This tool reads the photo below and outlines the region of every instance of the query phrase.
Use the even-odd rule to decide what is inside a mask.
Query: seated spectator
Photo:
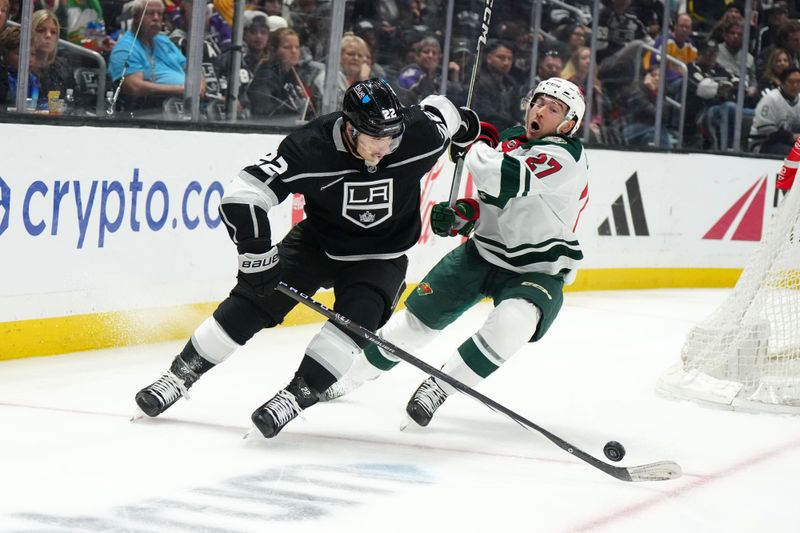
[[[739,67],[739,59],[742,54],[746,54],[746,75],[745,86],[746,106],[751,107],[756,99],[758,88],[755,76],[755,66],[753,56],[744,49],[742,42],[742,34],[743,28],[741,22],[730,22],[723,27],[723,44],[719,47],[718,63],[738,79],[740,70]]]
[[[718,44],[710,39],[698,43],[698,59],[689,65],[689,75],[687,91],[687,108],[685,114],[684,139],[686,145],[707,149],[726,149],[730,147],[734,137],[736,106],[736,78],[728,71],[720,66],[717,61],[718,53]]]
[[[231,46],[232,32],[225,18],[217,9],[214,3],[206,6],[205,20],[204,61],[212,61],[217,67],[220,55]],[[170,0],[178,8],[168,13],[172,29],[169,35],[170,40],[178,46],[185,56],[188,51],[188,42],[186,38],[189,33],[189,28],[192,24],[192,0]],[[223,8],[226,4],[220,4]]]
[[[758,88],[760,97],[763,97],[767,91],[779,87],[780,83],[779,77],[780,73],[791,65],[791,63],[788,51],[782,48],[773,48],[768,59],[763,73],[760,79]]]
[[[688,14],[682,14],[677,17],[673,30],[670,34],[667,43],[667,55],[676,59],[687,65],[695,61],[698,54],[697,50],[691,38],[692,30],[692,21]],[[667,61],[667,83],[673,85],[681,80],[684,72],[675,64]],[[646,51],[643,57],[643,65],[646,70],[659,63],[657,54],[651,54],[651,51]],[[659,34],[653,46],[660,49],[662,41]],[[671,93],[677,92],[671,89]]]
[[[598,18],[597,55],[598,64],[623,49],[631,41],[644,39],[647,35],[642,23],[630,10],[631,0],[610,0],[609,4],[602,7]]]
[[[557,50],[552,49],[544,51],[544,52],[539,59],[537,65],[537,75],[535,79],[534,86],[544,80],[554,77],[560,76],[564,68],[564,63],[562,58]]]
[[[165,35],[161,34],[165,6],[161,0],[134,0],[132,9],[133,21],[132,28],[139,28],[138,38],[132,31],[127,31],[119,40],[112,50],[109,65],[109,73],[114,83],[122,83],[122,94],[129,96],[128,109],[132,111],[143,109],[159,109],[164,98],[171,96],[182,96],[184,92],[186,59],[176,45]]]
[[[253,10],[243,12],[244,19],[243,24],[243,47],[241,59],[241,67],[249,71],[252,75],[260,63],[268,61],[269,57],[269,44],[271,32],[268,21],[268,16],[265,12]],[[228,72],[227,66],[229,65],[230,57],[230,52],[223,53],[223,72]]]
[[[780,27],[777,33],[777,39],[775,44],[763,50],[760,58],[759,72],[763,72],[767,61],[772,51],[776,48],[782,48],[788,53],[790,65],[796,67],[800,67],[800,22],[796,21],[788,21]]]
[[[472,104],[472,108],[484,121],[494,124],[500,131],[515,126],[523,118],[519,110],[520,94],[519,87],[508,74],[513,63],[513,50],[510,42],[499,40],[489,40],[485,47],[484,61],[475,86]]]
[[[282,0],[262,0],[257,3],[257,9],[261,10],[265,12],[270,16],[282,16],[283,3]]]
[[[340,66],[337,83],[337,95],[334,101],[341,102],[345,92],[353,83],[366,79],[369,73],[366,61],[368,51],[368,47],[365,41],[361,38],[351,33],[346,33],[341,40],[340,59]]]
[[[800,79],[800,70],[796,67],[789,67],[780,74],[780,87],[771,90],[757,103],[754,120],[749,135],[750,148],[755,152],[785,156],[791,149],[795,141],[800,135]]]
[[[429,36],[421,39],[416,46],[416,62],[402,68],[398,80],[398,94],[405,105],[417,103],[430,94],[438,94],[441,88],[442,64],[442,54],[439,42],[435,37]],[[448,87],[448,92],[459,93],[458,76],[461,67],[451,62],[448,66],[448,80],[453,82],[453,87]],[[409,94],[404,94],[403,89],[407,89]]]
[[[656,104],[658,95],[659,75],[659,68],[654,66],[645,75],[643,80],[627,91],[626,98],[626,112],[622,133],[625,143],[632,146],[654,146],[656,129],[655,125],[656,115]],[[666,116],[663,117],[660,135],[660,148],[672,148],[673,144],[672,138],[665,124],[667,123]]]
[[[222,51],[230,49],[230,30],[226,41],[219,28],[222,18],[218,17],[216,27],[213,23],[214,17],[212,10],[206,9],[201,64],[203,80],[205,84],[205,97],[219,102],[224,99],[227,85],[227,72],[222,67]],[[175,26],[173,30],[169,35],[169,39],[179,48],[184,57],[188,57],[190,39],[189,34],[191,25],[193,0],[179,0],[178,5],[178,16],[174,18]]]
[[[728,3],[724,8],[722,14],[714,19],[718,22],[713,25],[709,33],[708,38],[716,42],[723,42],[725,29],[732,24],[743,24],[744,20],[743,14],[744,12],[740,4],[736,3]]]
[[[2,32],[6,25],[10,11],[10,0],[0,0],[0,32]],[[0,52],[2,52],[2,49],[0,49]]]
[[[9,107],[16,107],[16,95],[18,75],[20,39],[20,29],[16,27],[7,27],[0,35],[0,45],[6,53],[0,59],[0,111],[5,111]],[[28,80],[27,97],[33,102],[38,102],[40,90],[38,77],[30,70]]]
[[[266,63],[269,58],[269,43],[271,31],[269,25],[269,17],[264,11],[251,10],[243,12],[243,46],[239,74],[239,81],[238,108],[242,118],[248,118],[250,106],[247,94],[250,84],[254,79],[256,70],[261,63]],[[220,61],[220,72],[227,78],[237,73],[230,73],[232,54],[232,49],[223,52]]]
[[[589,68],[591,60],[591,48],[583,46],[579,48],[572,55],[561,72],[560,77],[572,82],[580,88],[585,96],[588,95],[588,80]],[[592,111],[593,115],[591,121],[585,120],[582,122],[590,124],[590,130],[595,140],[602,141],[602,128],[604,111],[602,86],[595,72],[595,77],[593,83]],[[581,137],[584,125],[582,125],[575,137]]]
[[[37,111],[49,112],[48,94],[55,91],[55,97],[64,101],[67,89],[74,90],[74,81],[71,70],[65,59],[57,57],[57,46],[60,29],[58,20],[53,12],[48,10],[36,10],[31,17],[31,28],[32,34],[30,52],[28,87],[28,96],[30,103]],[[5,60],[0,65],[1,76],[0,87],[0,102],[7,105],[15,105],[19,63],[20,29],[16,27],[8,27],[0,35],[0,42],[5,50]]]
[[[60,100],[65,98],[67,89],[74,89],[75,84],[72,70],[66,60],[57,56],[58,48],[58,37],[60,33],[60,26],[57,18],[51,10],[36,10],[31,17],[31,30],[32,36],[30,56],[30,71],[38,77],[39,83],[39,98],[37,109],[48,110],[48,94],[52,91],[58,91]]]
[[[314,64],[305,64],[305,68],[300,62],[300,42],[298,33],[289,28],[283,28],[274,32],[270,37],[269,61],[260,64],[255,73],[255,78],[247,90],[253,116],[265,118],[281,118],[288,121],[309,120],[318,114],[321,92],[310,80],[325,73],[315,70]]]
[[[591,33],[589,29],[582,25],[571,22],[557,27],[553,33],[559,44],[558,45],[560,53],[563,57],[571,57],[578,49],[587,45],[588,41],[588,37]]]
[[[413,56],[413,62],[403,67],[398,76],[398,86],[403,89],[409,90],[418,83],[424,74],[437,72],[441,66],[441,46],[438,40],[432,36],[423,36],[412,45],[410,52]]]

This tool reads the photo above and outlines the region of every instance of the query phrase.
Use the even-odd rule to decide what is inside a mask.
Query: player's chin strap
[[[561,134],[571,136],[572,134],[571,129],[570,131],[562,132],[561,129],[570,122],[576,119],[575,115],[569,111],[565,115],[564,120],[557,126],[556,131],[557,134]],[[571,113],[571,117],[569,116]]]

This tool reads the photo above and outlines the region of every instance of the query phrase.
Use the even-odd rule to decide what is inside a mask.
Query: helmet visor
[[[395,152],[399,146],[402,140],[403,134],[402,132],[394,136],[377,137],[355,130],[357,132],[356,141],[359,151],[364,150],[372,154],[381,154],[386,155]]]

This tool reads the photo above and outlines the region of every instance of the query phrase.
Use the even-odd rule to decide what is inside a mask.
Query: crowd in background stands
[[[593,92],[593,118],[584,124],[591,142],[640,146],[653,145],[657,136],[662,147],[673,147],[680,136],[684,147],[724,150],[733,146],[738,84],[744,84],[743,149],[780,154],[786,153],[800,132],[800,0],[752,0],[753,19],[744,21],[745,4],[734,0],[672,1],[666,72],[664,117],[658,137],[655,128],[660,69],[657,56],[641,43],[660,48],[663,10],[662,0],[606,0],[599,12],[595,77],[590,81],[592,0],[571,0],[572,11],[545,2],[535,72],[531,71],[534,34],[530,26],[533,0],[495,2],[488,42],[484,49],[472,103],[479,116],[502,129],[519,123],[529,90],[542,79],[560,75]],[[122,83],[121,96],[115,103],[118,116],[164,117],[181,110],[192,0],[34,0],[28,103],[41,112],[52,112],[53,96],[67,98],[68,113],[93,113],[96,85],[91,83],[91,62],[57,45],[57,37],[101,53],[108,61],[108,90]],[[387,78],[407,106],[440,91],[445,76],[448,96],[458,105],[464,105],[482,19],[484,0],[456,0],[447,71],[441,69],[447,0],[347,0],[335,102],[352,82],[374,76]],[[315,118],[322,108],[332,5],[330,0],[249,0],[244,17],[244,47],[239,78],[237,117],[240,121],[293,125]],[[203,114],[210,120],[223,118],[230,77],[233,0],[214,0],[207,5],[203,53]],[[0,110],[14,106],[20,30],[5,21],[19,21],[21,0],[0,0]],[[739,80],[739,57],[746,55],[747,76]],[[749,47],[742,46],[746,23],[750,24]],[[681,107],[684,111],[683,132],[678,132]],[[685,106],[682,99],[684,79],[687,85]]]

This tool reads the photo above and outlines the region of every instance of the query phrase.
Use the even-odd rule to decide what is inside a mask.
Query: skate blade
[[[405,416],[403,420],[401,422],[399,427],[400,431],[404,431],[410,426],[414,427],[413,426],[417,424],[408,416]]]
[[[243,440],[248,440],[251,436],[256,435],[260,435],[260,433],[258,430],[255,425],[252,425],[242,437]]]
[[[146,417],[145,413],[140,409],[137,409],[130,418],[128,422],[135,422],[142,419]]]

